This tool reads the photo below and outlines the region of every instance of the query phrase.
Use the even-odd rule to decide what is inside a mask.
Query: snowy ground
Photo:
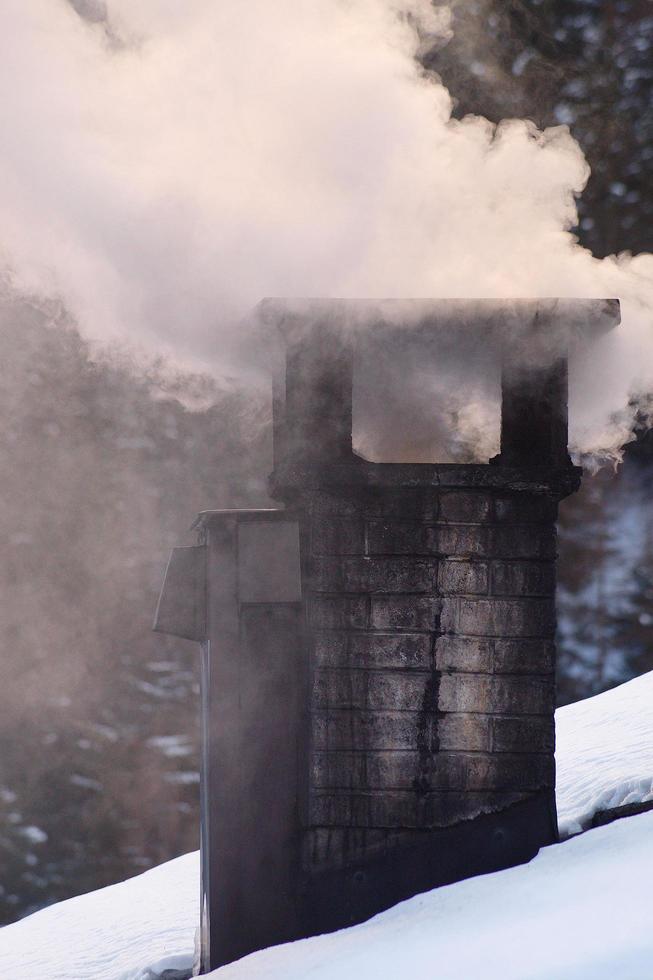
[[[615,822],[542,851],[530,864],[448,886],[411,899],[355,928],[258,953],[210,975],[220,980],[393,980],[409,971],[415,980],[477,980],[650,980],[653,976],[653,934],[648,882],[653,878],[653,812]],[[10,980],[154,980],[168,970],[182,970],[191,966],[198,913],[198,856],[192,853],[118,885],[63,902],[0,930],[0,977]],[[567,836],[587,827],[595,811],[653,797],[653,672],[605,694],[557,711],[558,804],[561,830]]]

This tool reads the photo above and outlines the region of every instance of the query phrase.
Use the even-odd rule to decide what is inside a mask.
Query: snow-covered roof
[[[392,980],[406,975],[419,980],[554,980],[649,980],[653,975],[653,934],[650,921],[648,883],[653,876],[653,815],[653,811],[610,824],[543,850],[529,864],[441,888],[409,900],[357,927],[256,953],[210,975],[218,980]],[[65,901],[0,930],[0,974],[15,980],[154,980],[166,971],[190,969],[199,914],[199,860],[191,853],[120,884]],[[590,826],[596,811],[653,798],[653,672],[599,696],[557,711],[558,802],[561,831],[568,835]]]
[[[556,731],[557,803],[560,834],[564,837],[588,828],[595,813],[627,804],[653,799],[653,671],[602,694],[559,709],[556,713]]]

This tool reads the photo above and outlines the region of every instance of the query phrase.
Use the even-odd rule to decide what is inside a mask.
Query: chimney
[[[504,301],[263,301],[260,315],[284,339],[285,363],[274,383],[274,465],[270,491],[285,509],[207,512],[198,517],[199,546],[172,553],[154,627],[202,642],[202,968],[207,971],[268,945],[348,926],[424,890],[526,861],[557,838],[554,750],[556,521],[558,502],[578,487],[581,474],[567,453],[567,350],[619,323],[618,300],[550,300]],[[436,350],[440,338],[472,336],[498,352],[502,382],[501,452],[485,464],[377,462],[365,461],[351,450],[355,360],[370,353],[357,326],[372,322],[386,349],[409,340]]]

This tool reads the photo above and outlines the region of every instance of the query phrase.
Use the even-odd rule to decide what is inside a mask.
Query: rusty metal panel
[[[172,549],[155,614],[153,627],[155,631],[197,641],[203,641],[206,636],[206,549],[202,546]]]

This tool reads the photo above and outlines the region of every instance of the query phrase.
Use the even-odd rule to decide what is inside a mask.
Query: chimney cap
[[[270,297],[262,300],[255,309],[262,324],[279,328],[287,341],[297,340],[313,327],[327,327],[332,330],[350,331],[370,327],[393,330],[407,328],[437,336],[456,331],[456,335],[467,335],[502,342],[539,337],[554,347],[565,346],[574,340],[597,338],[620,324],[620,301],[616,298],[405,298],[365,298],[357,299],[335,298],[282,298]]]

